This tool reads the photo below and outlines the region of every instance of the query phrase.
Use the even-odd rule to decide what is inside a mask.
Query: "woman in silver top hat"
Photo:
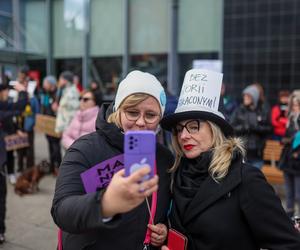
[[[187,96],[184,92],[190,89],[189,85],[203,83],[194,81],[190,84],[191,75],[206,74],[208,81],[204,85],[217,84],[209,81],[211,74],[219,74],[200,70],[192,70],[187,72],[180,96],[179,103],[175,113],[162,119],[161,126],[173,132],[173,144],[176,154],[175,163],[171,169],[173,176],[171,189],[173,197],[173,201],[170,211],[170,226],[188,237],[187,250],[204,249],[233,250],[286,249],[300,249],[300,234],[296,230],[284,210],[279,199],[275,194],[273,189],[267,182],[261,171],[252,166],[245,164],[243,160],[245,152],[242,140],[233,136],[233,130],[218,108],[211,108],[196,102],[191,93]],[[203,94],[196,93],[199,101]],[[168,250],[165,245],[162,250]]]

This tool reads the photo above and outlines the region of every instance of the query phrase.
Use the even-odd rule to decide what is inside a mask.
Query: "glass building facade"
[[[128,39],[129,69],[140,69],[153,73],[163,81],[167,79],[168,63],[168,58],[170,50],[172,22],[171,18],[172,12],[172,5],[176,4],[178,21],[176,25],[177,33],[176,59],[178,58],[178,71],[179,83],[183,80],[185,71],[191,68],[195,59],[219,58],[222,45],[222,0],[129,0],[45,0],[13,0],[19,3],[19,16],[20,36],[24,53],[23,57],[32,69],[38,70],[43,77],[47,72],[47,60],[52,57],[53,63],[52,73],[57,75],[64,70],[71,70],[81,77],[83,73],[82,59],[86,48],[86,28],[84,8],[86,1],[90,4],[88,50],[90,58],[89,70],[90,78],[98,80],[107,88],[114,87],[122,77],[124,56],[126,47],[126,39]],[[124,24],[127,13],[129,22],[127,31]],[[125,2],[128,2],[128,12],[126,12]]]
[[[71,70],[81,78],[84,73],[83,58],[88,48],[89,60],[88,72],[90,79],[95,79],[102,83],[105,89],[114,89],[124,73],[124,60],[127,52],[128,70],[139,69],[153,73],[163,81],[167,82],[171,45],[176,40],[175,57],[178,63],[177,76],[179,84],[183,81],[184,72],[193,67],[193,61],[201,59],[219,59],[223,61],[224,80],[228,87],[228,91],[238,97],[245,86],[253,82],[260,82],[264,86],[267,97],[274,103],[278,89],[294,89],[300,87],[300,0],[147,0],[0,0],[0,58],[1,80],[5,74],[13,77],[20,66],[26,63],[33,69],[40,73],[41,78],[49,72],[56,75],[65,70]],[[88,1],[90,7],[89,24],[86,26],[85,5]],[[173,8],[176,4],[177,22],[172,21]],[[171,38],[171,32],[176,27],[175,39]],[[124,26],[127,19],[128,27]],[[87,41],[87,31],[89,31],[89,36]]]
[[[224,31],[223,38],[224,42],[223,51],[223,63],[224,79],[232,93],[238,97],[245,86],[254,82],[259,82],[264,86],[267,98],[274,104],[279,89],[287,89],[292,90],[300,87],[300,1],[296,0],[226,0],[224,3]]]

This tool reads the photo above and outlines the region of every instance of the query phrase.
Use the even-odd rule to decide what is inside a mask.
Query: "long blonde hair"
[[[237,137],[226,137],[218,126],[214,122],[207,121],[210,127],[212,134],[213,139],[212,140],[212,149],[213,155],[212,160],[208,169],[209,173],[213,179],[217,182],[223,179],[228,173],[232,158],[235,151],[240,152],[244,158],[245,154],[245,150],[244,143],[241,138]],[[176,154],[174,165],[171,167],[170,172],[174,172],[178,167],[183,154],[178,142],[177,137],[173,132],[172,139],[172,144],[175,151],[175,156]]]
[[[297,121],[300,114],[293,111],[293,103],[296,102],[300,105],[300,90],[294,90],[289,99],[288,108],[288,121],[286,125],[287,129],[289,127],[291,122],[293,122],[295,125],[296,130],[300,130],[299,125]]]
[[[133,107],[137,105],[145,100],[150,97],[150,95],[141,93],[136,93],[138,94],[133,94],[129,96],[122,102],[117,110],[111,114],[109,116],[107,120],[109,123],[113,123],[118,127],[122,129],[121,118],[121,110],[123,110],[128,108]]]

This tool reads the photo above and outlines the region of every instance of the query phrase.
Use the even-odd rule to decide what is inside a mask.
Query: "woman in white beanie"
[[[165,93],[160,83],[153,75],[139,71],[131,71],[120,84],[116,94],[114,105],[102,105],[100,112],[96,121],[96,132],[84,136],[75,141],[68,150],[60,167],[51,211],[54,221],[62,230],[62,245],[64,250],[83,249],[108,249],[113,250],[126,249],[130,250],[153,249],[158,249],[167,238],[167,227],[163,224],[166,220],[166,214],[169,204],[169,175],[166,170],[173,164],[173,158],[170,152],[161,145],[157,144],[156,157],[157,176],[147,181],[140,183],[141,178],[149,173],[150,169],[143,168],[125,178],[124,169],[113,174],[107,187],[98,188],[96,192],[86,194],[80,175],[87,170],[100,163],[123,153],[124,132],[131,130],[149,130],[156,131],[164,111],[166,102]],[[154,225],[149,224],[149,212],[144,198],[151,196],[157,198]],[[157,192],[157,196],[151,195]],[[158,175],[160,180],[158,184]]]
[[[296,250],[300,249],[300,236],[282,207],[280,200],[259,170],[243,162],[245,150],[241,139],[234,136],[232,128],[222,113],[220,94],[222,78],[222,74],[204,70],[191,70],[186,73],[177,108],[174,114],[164,117],[161,123],[162,127],[173,132],[173,143],[176,154],[176,160],[171,170],[173,174],[172,189],[173,202],[170,210],[170,226],[188,238],[186,250],[198,250],[202,249],[209,250],[237,250],[282,249]],[[183,243],[184,236],[174,242],[170,236],[168,244],[170,250],[179,242]],[[162,250],[169,250],[166,246]]]

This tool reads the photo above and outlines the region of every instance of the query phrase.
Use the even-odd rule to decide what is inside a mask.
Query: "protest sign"
[[[9,135],[4,137],[5,143],[6,151],[10,151],[19,149],[24,148],[29,146],[28,136],[25,132],[23,135],[15,134]]]
[[[46,134],[50,136],[58,138],[62,136],[60,134],[55,132],[55,124],[56,120],[55,117],[47,115],[37,114],[36,117],[35,130]]]
[[[87,170],[81,174],[81,178],[86,192],[88,193],[95,192],[100,189],[106,187],[115,173],[124,168],[124,156],[125,155],[121,154],[114,157],[104,161]]]
[[[204,111],[216,113],[220,113],[218,111],[220,96],[223,74],[203,69],[192,69],[187,72],[185,76],[184,81],[180,95],[177,108],[175,112],[176,113],[188,111]]]

